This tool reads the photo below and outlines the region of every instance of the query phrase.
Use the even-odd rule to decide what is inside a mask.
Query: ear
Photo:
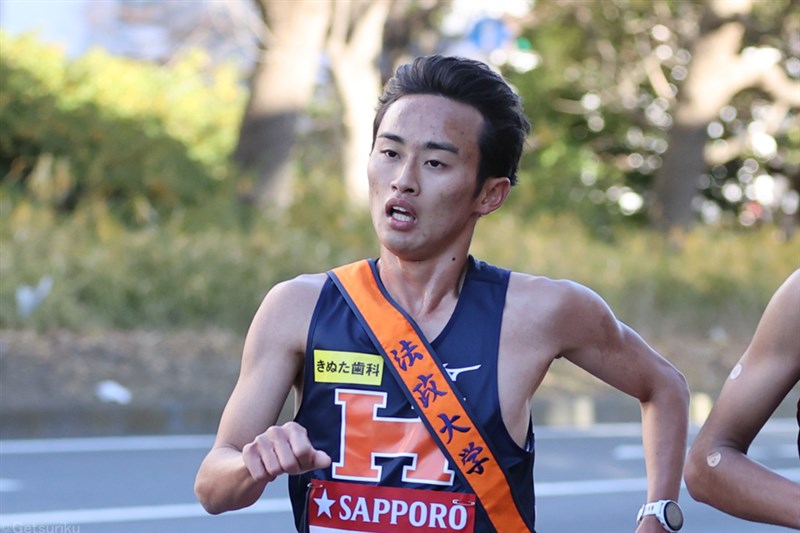
[[[487,215],[499,208],[504,202],[510,192],[511,186],[510,178],[504,177],[488,177],[484,183],[478,198],[477,212],[481,216]]]

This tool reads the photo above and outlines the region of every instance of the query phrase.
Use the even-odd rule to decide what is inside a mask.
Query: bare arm
[[[685,471],[687,487],[694,498],[740,518],[800,529],[800,486],[774,473],[747,456],[748,447],[779,404],[800,379],[800,270],[793,273],[776,292],[763,314],[750,345],[729,376],[712,411],[691,448]]]
[[[330,459],[324,452],[313,450],[304,428],[293,422],[279,426],[275,425],[290,389],[301,377],[307,332],[323,279],[319,276],[304,276],[275,286],[266,296],[254,318],[245,342],[240,376],[223,413],[214,445],[200,466],[195,483],[195,492],[206,510],[214,514],[251,505],[260,497],[267,483],[282,473],[296,474],[329,464]]]
[[[617,320],[603,300],[585,287],[574,284],[565,291],[562,322],[569,330],[561,333],[566,342],[561,352],[564,357],[614,387],[638,399],[642,410],[643,443],[648,482],[647,501],[652,502],[664,499],[678,500],[687,439],[689,394],[686,380],[678,370],[649,346],[635,331]],[[649,515],[642,522],[637,531],[663,532],[663,528],[655,517]]]

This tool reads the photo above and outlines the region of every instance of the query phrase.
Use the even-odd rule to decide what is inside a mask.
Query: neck
[[[378,266],[382,282],[394,300],[413,317],[419,320],[442,313],[449,316],[457,301],[466,272],[469,256],[465,253],[434,260],[414,261],[403,260],[384,249],[381,254]]]

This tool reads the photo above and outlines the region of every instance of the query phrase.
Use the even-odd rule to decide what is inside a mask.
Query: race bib
[[[410,531],[422,533],[440,533],[447,532],[474,533],[475,509],[475,494],[384,487],[328,481],[312,480],[308,503],[308,521],[310,533],[406,533]]]

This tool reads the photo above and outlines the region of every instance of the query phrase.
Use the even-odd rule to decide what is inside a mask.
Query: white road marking
[[[200,518],[209,516],[199,503],[181,504],[146,506],[116,507],[89,509],[61,510],[6,514],[0,515],[0,531],[9,531],[13,528],[21,528],[27,526],[39,526],[51,524],[78,524],[113,523],[186,518]],[[279,499],[263,499],[258,501],[250,507],[236,511],[237,514],[272,513],[291,512],[290,500],[286,498]]]
[[[647,491],[647,478],[618,478],[616,479],[582,480],[578,481],[535,483],[535,490],[536,497],[570,496],[581,495]],[[788,469],[773,470],[778,474],[788,479],[797,480],[800,476],[800,468]],[[683,483],[681,488],[686,489]]]
[[[798,457],[798,450],[795,444],[788,445],[780,444],[774,445],[759,445],[751,446],[747,455],[752,459],[760,461],[771,459],[792,459]],[[644,451],[642,446],[637,444],[621,445],[614,447],[612,454],[615,460],[640,460],[644,458]]]
[[[644,458],[644,451],[642,445],[618,445],[613,450],[612,455],[615,460],[640,460]]]
[[[203,449],[210,449],[214,440],[214,435],[180,435],[176,436],[137,436],[46,439],[12,440],[0,440],[0,455],[23,454],[82,453],[130,451],[149,451]]]
[[[537,498],[542,497],[575,495],[598,494],[641,491],[647,489],[647,482],[646,478],[621,478],[617,479],[587,480],[560,482],[555,482],[535,483],[535,494]]]
[[[51,524],[73,524],[112,523],[185,518],[200,518],[209,516],[198,503],[151,506],[117,507],[90,509],[62,510],[6,514],[0,515],[0,532],[12,527],[39,526]],[[561,482],[545,482],[536,484],[536,497],[553,497],[645,491],[647,487],[646,478],[620,478],[618,479],[588,480]],[[264,514],[292,512],[289,498],[277,498],[275,499],[261,499],[252,506],[233,512],[240,514]],[[800,469],[784,469],[775,471],[788,479],[800,479]]]
[[[15,492],[20,490],[22,485],[19,481],[14,479],[0,478],[0,493],[5,492]]]
[[[535,426],[534,431],[537,440],[546,439],[556,439],[575,438],[579,439],[592,438],[603,438],[636,437],[641,438],[642,430],[641,423],[601,423],[584,427],[568,426]],[[784,434],[798,436],[798,421],[793,418],[775,418],[769,420],[759,432],[759,434]],[[692,434],[696,433],[698,427],[692,427]]]
[[[777,458],[789,459],[798,457],[798,448],[796,444],[788,445],[784,444],[769,446],[752,446],[748,452],[748,456],[757,460],[763,460]]]
[[[112,437],[57,439],[0,440],[0,455],[28,454],[79,453],[209,449],[213,442],[213,435],[185,435],[179,436]],[[162,505],[55,510],[0,514],[0,532],[16,527],[62,524],[119,523],[139,521],[207,517],[205,510],[197,503]],[[553,497],[646,491],[646,478],[620,478],[536,483],[536,496],[541,497]],[[641,436],[641,426],[637,424],[605,424],[586,428],[537,428],[536,439],[569,438],[599,438],[627,436]],[[250,514],[289,513],[292,507],[288,498],[260,499],[253,506],[234,512]],[[797,428],[795,420],[769,422],[761,432],[796,434]],[[618,458],[641,458],[641,447],[637,445],[617,446],[615,454]],[[1,478],[0,492],[11,492],[21,490],[21,483],[16,479]],[[795,481],[800,480],[800,468],[776,470],[778,474]],[[781,446],[776,448],[779,456],[794,457],[794,446]]]

